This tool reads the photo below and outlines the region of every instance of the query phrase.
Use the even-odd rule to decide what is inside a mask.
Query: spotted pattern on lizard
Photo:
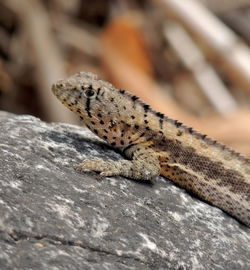
[[[56,82],[52,87],[52,91],[61,102],[80,117],[82,121],[91,131],[111,145],[121,150],[128,159],[119,161],[105,161],[101,159],[85,160],[76,168],[80,171],[97,171],[102,176],[120,175],[131,178],[153,181],[160,174],[170,179],[182,187],[223,210],[250,227],[250,160],[222,144],[190,128],[175,120],[171,119],[159,112],[154,111],[137,97],[130,94],[124,90],[118,90],[111,84],[98,78],[95,74],[88,72],[80,72],[66,79]]]

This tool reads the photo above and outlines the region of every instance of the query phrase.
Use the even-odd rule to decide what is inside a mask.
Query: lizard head
[[[66,79],[58,81],[52,85],[52,91],[57,98],[67,107],[72,111],[76,113],[84,122],[102,121],[102,119],[106,117],[115,119],[119,113],[119,106],[117,106],[117,101],[119,104],[119,97],[117,98],[116,94],[117,90],[109,83],[101,80],[95,74],[88,72],[80,72]]]

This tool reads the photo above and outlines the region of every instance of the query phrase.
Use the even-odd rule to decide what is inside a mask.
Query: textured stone
[[[117,160],[123,157],[97,138],[85,128],[56,123],[48,124],[30,116],[18,116],[2,113],[0,119],[0,269],[72,269],[184,269],[250,269],[250,230],[220,210],[195,198],[166,179],[161,177],[152,185],[118,177],[107,178],[100,180],[96,173],[78,173],[73,168],[84,159],[98,157]]]

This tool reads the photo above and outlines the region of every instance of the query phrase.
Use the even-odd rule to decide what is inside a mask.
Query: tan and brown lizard
[[[160,174],[170,179],[182,187],[188,190],[233,216],[250,228],[250,160],[218,142],[199,133],[175,120],[169,118],[158,112],[153,111],[149,106],[134,96],[123,90],[118,90],[109,83],[99,79],[96,75],[89,72],[80,72],[75,75],[55,83],[52,87],[52,91],[60,101],[72,111],[76,113],[89,129],[101,138],[124,153],[128,160],[108,162],[101,159],[85,160],[76,168],[81,171],[97,171],[102,176],[122,175],[126,177],[153,181]]]

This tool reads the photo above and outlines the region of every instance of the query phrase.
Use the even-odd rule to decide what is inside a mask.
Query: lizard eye
[[[88,98],[90,98],[94,96],[95,95],[95,91],[91,89],[88,89],[84,91],[84,95]]]

